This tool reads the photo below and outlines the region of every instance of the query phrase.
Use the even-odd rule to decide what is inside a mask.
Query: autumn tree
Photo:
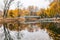
[[[41,10],[40,14],[41,18],[45,18],[48,17],[46,12],[45,9],[41,9],[40,12]]]
[[[50,13],[52,16],[58,17],[60,15],[60,1],[56,0],[57,1],[53,1],[50,5],[50,10],[49,8],[50,12]],[[53,14],[51,14],[51,13],[52,13]],[[57,16],[57,15],[58,15],[58,16]]]

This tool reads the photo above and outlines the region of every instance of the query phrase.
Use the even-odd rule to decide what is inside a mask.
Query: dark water
[[[41,29],[47,29],[47,31],[51,37],[55,40],[60,40],[60,23],[41,23]]]

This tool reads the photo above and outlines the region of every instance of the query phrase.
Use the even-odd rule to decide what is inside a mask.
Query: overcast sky
[[[23,7],[27,8],[29,6],[33,6],[31,5],[36,6],[40,8],[45,8],[49,7],[49,4],[52,3],[48,1],[50,0],[20,0],[22,4],[23,4],[22,8]],[[10,8],[11,9],[15,9],[17,4],[17,1],[19,1],[19,0],[15,0],[12,4]],[[0,11],[3,7],[3,0],[0,0]]]

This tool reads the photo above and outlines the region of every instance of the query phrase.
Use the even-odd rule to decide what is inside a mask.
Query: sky
[[[11,4],[10,9],[15,9],[18,1],[22,2],[20,3],[24,5],[21,6],[21,8],[25,7],[26,8],[29,6],[37,6],[39,8],[45,8],[49,7],[49,4],[52,3],[48,1],[50,0],[14,0],[16,1],[12,2],[12,6]],[[0,0],[0,10],[3,9],[4,4],[3,6],[3,0]]]

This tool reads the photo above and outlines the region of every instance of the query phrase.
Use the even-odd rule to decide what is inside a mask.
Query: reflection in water
[[[51,37],[55,40],[60,40],[60,23],[42,23],[41,28],[44,29],[44,28],[48,30],[47,31]]]
[[[10,33],[14,40],[15,40],[16,37],[16,40],[17,40],[17,36],[13,34],[16,34],[19,31],[19,34],[22,33],[24,34],[22,38],[22,40],[52,40],[53,39],[53,40],[60,40],[60,23],[38,23],[38,24],[33,24],[33,25],[30,24],[20,24],[20,26],[18,27],[18,24],[17,23],[12,23],[12,24],[11,23],[7,24],[7,27],[6,28],[10,29]],[[0,29],[0,31],[3,31]],[[30,27],[30,26],[32,26]],[[3,29],[3,28],[1,27]],[[18,29],[19,28],[19,30]],[[3,35],[4,36],[4,35]],[[0,37],[1,37],[1,36]],[[30,38],[30,39],[29,38]],[[31,39],[32,38],[32,39]]]
[[[47,26],[47,30],[48,30],[50,36],[52,36],[54,40],[60,40],[60,23],[49,23],[49,26]]]
[[[45,30],[41,29],[43,30],[39,29],[38,31],[32,32],[27,31],[27,29],[20,31],[19,35],[20,34],[23,34],[23,37],[21,37],[21,40],[52,40],[49,36],[45,28]],[[14,40],[18,40],[17,37],[17,31],[10,31],[11,36]],[[0,39],[3,40],[4,36],[4,34],[2,30],[3,30],[3,27],[0,28],[0,32],[1,36],[0,34]],[[1,33],[1,31],[2,31],[2,32]]]

